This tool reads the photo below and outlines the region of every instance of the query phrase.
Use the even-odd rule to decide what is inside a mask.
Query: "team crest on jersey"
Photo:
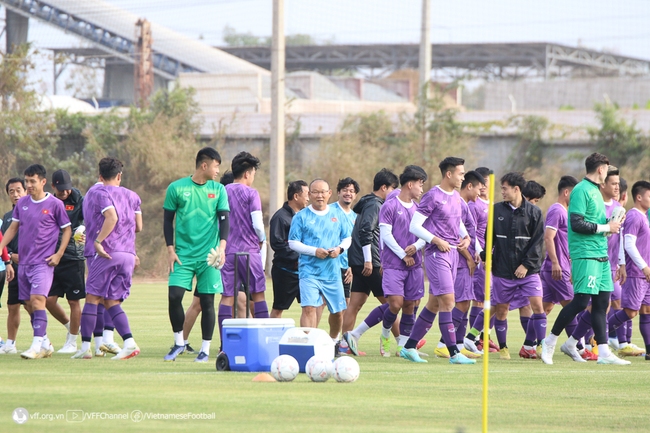
[[[339,220],[335,217],[332,217],[331,220],[332,222],[336,222]]]
[[[216,195],[213,193],[209,193],[208,196],[209,200],[210,199],[216,198]]]
[[[188,197],[192,194],[189,192],[185,192],[182,194],[186,197]]]
[[[42,212],[44,214],[48,214],[49,212],[49,210],[45,209],[43,209]]]
[[[66,211],[73,211],[74,209],[74,205],[66,205],[65,208]]]
[[[26,211],[27,209],[28,211],[28,206],[23,206],[22,209]]]

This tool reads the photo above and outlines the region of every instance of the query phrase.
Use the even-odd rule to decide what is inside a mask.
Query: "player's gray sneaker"
[[[207,363],[209,360],[209,355],[204,352],[200,352],[198,356],[195,358],[194,362],[203,363]]]
[[[469,351],[476,354],[483,354],[483,352],[479,350],[475,343],[472,339],[465,337],[463,341],[463,346]]]
[[[77,352],[77,347],[76,343],[66,343],[62,348],[57,351],[57,353],[69,354],[73,354]]]
[[[174,345],[171,349],[169,353],[164,357],[164,361],[175,361],[176,357],[182,353],[185,349],[185,345]]]
[[[553,356],[555,348],[555,344],[552,345],[548,344],[546,339],[543,339],[541,344],[542,348],[541,356],[540,356],[542,360],[545,364],[552,365],[553,363]]]
[[[631,362],[626,360],[621,359],[612,353],[607,357],[601,357],[599,356],[597,363],[598,364],[624,365],[628,365],[632,363]]]
[[[1,349],[0,347],[0,355],[9,354],[17,354],[18,352],[15,346],[14,345],[10,346],[9,346],[5,344]]]
[[[359,356],[359,354],[357,346],[357,341],[355,337],[353,336],[351,332],[345,332],[343,335],[343,339],[345,340],[348,345],[350,351],[353,355],[358,356]]]
[[[92,359],[92,354],[91,349],[89,349],[85,351],[79,350],[70,358],[72,359]]]
[[[578,362],[587,362],[586,360],[582,358],[582,357],[575,346],[571,347],[565,342],[561,347],[561,352],[572,358],[573,361]]]

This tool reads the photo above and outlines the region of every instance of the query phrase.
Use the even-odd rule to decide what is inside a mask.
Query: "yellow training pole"
[[[493,209],[494,203],[494,186],[495,178],[494,173],[490,170],[489,179],[489,192],[488,219],[486,237],[486,244],[485,249],[486,253],[485,270],[485,286],[484,309],[483,344],[483,381],[482,428],[483,433],[488,433],[488,377],[489,371],[488,367],[489,363],[489,334],[491,313],[490,296],[493,240],[493,227],[494,213]]]

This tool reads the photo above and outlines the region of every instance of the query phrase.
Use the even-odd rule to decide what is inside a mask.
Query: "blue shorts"
[[[342,280],[333,280],[329,281],[310,278],[302,278],[299,282],[300,289],[301,307],[318,307],[322,305],[322,299],[324,298],[327,304],[329,311],[333,314],[345,310],[347,306],[344,294]]]

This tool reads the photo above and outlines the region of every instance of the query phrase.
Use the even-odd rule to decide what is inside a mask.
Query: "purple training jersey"
[[[624,237],[631,236],[637,237],[635,243],[641,257],[646,263],[650,263],[650,231],[649,222],[647,216],[635,208],[627,212],[623,227]],[[640,268],[633,262],[626,249],[625,253],[626,269],[628,279],[633,278],[646,278]]]
[[[563,272],[570,272],[571,268],[568,245],[568,211],[564,206],[559,203],[554,203],[548,208],[545,227],[557,231],[554,240],[555,249],[559,264]],[[552,271],[552,263],[549,256],[547,252],[541,271]]]
[[[254,229],[251,213],[262,210],[260,197],[258,191],[241,183],[233,183],[225,186],[228,197],[228,201],[230,209],[230,231],[227,242],[226,250],[226,254],[234,254],[238,252],[243,252],[260,253],[260,241]]]
[[[608,256],[610,263],[610,270],[617,270],[618,266],[619,258],[619,251],[621,238],[620,234],[612,234],[608,239]],[[611,200],[609,203],[605,203],[606,216],[608,219],[611,217],[613,210],[617,207],[621,206],[619,202],[615,200]]]
[[[461,202],[462,200],[458,191],[447,192],[441,189],[440,186],[436,186],[423,195],[419,207],[417,211],[427,218],[423,225],[423,227],[435,236],[447,242],[452,246],[457,246],[460,241],[460,226],[462,214]],[[429,253],[433,253],[439,251],[435,245],[428,243],[425,250]]]
[[[12,220],[19,222],[19,237],[20,265],[33,265],[45,263],[45,259],[55,253],[60,230],[71,224],[62,201],[47,192],[45,198],[35,202],[30,195],[21,198],[17,203],[13,211]]]
[[[479,241],[479,243],[482,249],[485,249],[485,242],[487,226],[489,207],[489,201],[484,200],[479,197],[475,202],[470,202],[468,205],[473,216],[476,224],[476,235]]]
[[[410,222],[417,208],[417,204],[413,202],[409,205],[396,198],[385,202],[380,209],[378,220],[380,226],[385,225],[392,226],[392,235],[399,246],[403,249],[418,242],[418,238],[409,231]],[[412,267],[408,267],[389,247],[380,241],[380,253],[381,265],[385,269],[410,270],[421,266],[422,261],[421,252],[419,251],[413,256],[415,263]]]
[[[465,226],[467,231],[470,238],[470,243],[468,247],[468,251],[473,258],[476,251],[476,240],[477,232],[476,223],[473,215],[469,207],[469,204],[462,200],[461,199],[462,217],[462,221]],[[458,268],[468,268],[467,261],[464,257],[459,257]]]
[[[109,194],[118,217],[118,220],[113,230],[103,242],[104,247],[107,253],[120,252],[136,255],[135,243],[136,233],[136,215],[141,213],[141,201],[139,196],[134,192],[126,188],[119,186],[105,186],[103,189]]]
[[[84,221],[86,228],[86,242],[84,248],[84,255],[86,258],[95,256],[96,252],[94,244],[98,234],[101,230],[104,221],[103,212],[114,205],[106,194],[97,194],[100,187],[103,187],[103,183],[98,182],[88,190],[83,202],[83,209]]]

